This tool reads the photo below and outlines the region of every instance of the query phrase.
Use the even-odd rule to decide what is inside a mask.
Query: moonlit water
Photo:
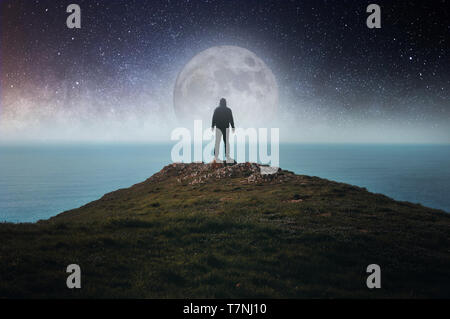
[[[63,211],[76,208],[100,197],[105,193],[124,188],[145,180],[170,162],[170,152],[173,144],[154,144],[150,145],[77,145],[55,146],[0,146],[0,221],[17,222],[32,222],[42,219],[46,219]],[[370,191],[384,194],[397,200],[405,200],[450,212],[450,145],[334,145],[281,144],[280,149],[280,166],[297,173],[320,177],[365,187]]]

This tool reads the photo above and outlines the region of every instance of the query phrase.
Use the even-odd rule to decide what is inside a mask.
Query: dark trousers
[[[225,152],[226,158],[229,158],[229,148],[230,148],[228,135],[227,133],[227,129],[225,128],[216,128],[215,144],[215,148],[214,155],[215,153],[215,158],[218,158],[219,154],[220,146],[220,141],[222,137],[224,144],[225,148]]]

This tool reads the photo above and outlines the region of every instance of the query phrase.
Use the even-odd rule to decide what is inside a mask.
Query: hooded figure
[[[215,147],[215,158],[216,162],[220,162],[218,158],[219,154],[220,146],[220,141],[222,137],[224,142],[225,147],[226,161],[229,162],[234,162],[229,155],[230,150],[228,129],[229,130],[230,124],[234,132],[235,129],[233,117],[231,109],[227,107],[226,98],[221,98],[219,106],[215,110],[213,115],[211,128],[214,129],[216,126]]]

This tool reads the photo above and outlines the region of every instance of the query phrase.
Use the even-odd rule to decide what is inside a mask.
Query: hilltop
[[[105,195],[98,200],[34,224],[0,224],[0,275],[0,297],[68,297],[203,298],[230,298],[253,297],[294,298],[324,297],[329,298],[355,297],[360,298],[450,297],[450,214],[407,202],[395,201],[381,194],[370,193],[363,188],[279,169],[273,174],[264,174],[268,168],[252,163],[231,165],[194,163],[169,165],[143,182]],[[366,287],[366,267],[370,264],[380,264],[382,272],[382,289],[370,290]],[[66,267],[70,264],[79,264],[82,270],[82,289],[70,290],[66,287]]]

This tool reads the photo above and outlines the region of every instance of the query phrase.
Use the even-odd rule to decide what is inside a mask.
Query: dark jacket
[[[233,129],[234,127],[234,122],[232,113],[231,109],[226,106],[220,106],[215,109],[212,120],[212,126],[210,127],[214,128],[215,126],[223,131],[231,125]]]

